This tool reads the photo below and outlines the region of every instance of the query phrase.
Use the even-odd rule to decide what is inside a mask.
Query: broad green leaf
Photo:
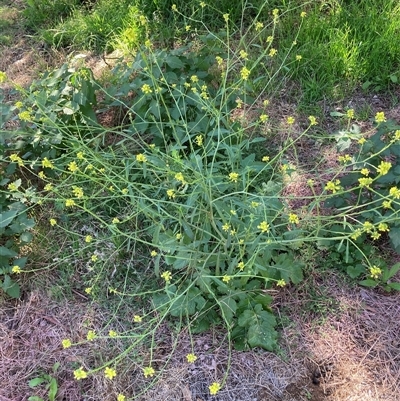
[[[4,246],[1,246],[0,249],[0,256],[14,257],[17,256],[17,252],[14,251]]]
[[[347,274],[353,279],[358,277],[363,273],[365,273],[365,268],[362,264],[358,264],[354,266],[353,265],[349,266],[347,266]]]
[[[237,304],[235,300],[231,297],[227,297],[221,300],[219,305],[221,309],[223,317],[224,317],[226,321],[230,324],[233,320],[233,316],[235,315],[237,308]]]
[[[38,377],[30,380],[29,380],[28,384],[30,388],[33,388],[47,381],[45,379],[41,377]]]
[[[390,239],[393,247],[397,253],[400,253],[400,227],[394,227],[390,230],[389,235]]]
[[[397,291],[400,291],[400,283],[396,282],[392,283],[389,283],[388,286],[393,289]]]
[[[0,214],[0,228],[6,227],[7,225],[11,224],[17,213],[17,211],[15,210],[10,210]]]
[[[360,285],[368,287],[373,287],[377,286],[377,282],[375,280],[369,279],[365,279],[367,280],[363,280],[359,282]]]
[[[170,55],[171,56],[166,57],[165,61],[168,65],[170,68],[174,69],[179,68],[183,68],[184,66],[184,64],[179,57]]]

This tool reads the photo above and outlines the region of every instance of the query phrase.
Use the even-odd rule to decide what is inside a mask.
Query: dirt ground
[[[316,313],[309,308],[310,297],[302,287],[284,289],[276,296],[274,308],[280,319],[280,350],[275,354],[260,350],[241,352],[230,350],[221,330],[189,337],[187,333],[174,334],[165,326],[159,331],[153,357],[154,364],[161,373],[150,388],[134,358],[127,357],[121,364],[119,374],[111,383],[98,373],[80,382],[73,379],[71,366],[89,366],[99,361],[101,355],[114,354],[123,351],[123,345],[117,341],[101,340],[65,349],[60,345],[63,338],[71,338],[78,342],[84,340],[88,327],[95,327],[99,333],[110,317],[99,306],[79,296],[65,301],[56,301],[44,291],[37,290],[27,293],[20,301],[1,301],[0,316],[0,401],[26,401],[31,394],[45,397],[44,387],[33,390],[28,387],[28,381],[44,373],[51,373],[53,365],[58,362],[62,365],[54,375],[59,383],[58,400],[115,400],[118,393],[126,394],[142,401],[158,400],[201,401],[213,400],[272,401],[397,401],[400,388],[400,294],[386,295],[372,290],[346,285],[340,275],[332,273],[319,283],[326,290],[319,302],[326,307],[325,313]],[[214,381],[221,381],[226,373],[228,378],[216,397],[209,396],[208,386]],[[191,346],[199,359],[193,364],[188,364],[184,358]]]

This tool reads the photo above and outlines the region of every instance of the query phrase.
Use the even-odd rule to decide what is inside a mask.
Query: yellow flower
[[[334,180],[336,181],[330,181],[326,183],[325,188],[326,191],[332,191],[330,192],[335,193],[341,189],[340,182],[339,180]]]
[[[382,206],[384,209],[388,209],[391,208],[391,201],[384,201],[382,202]]]
[[[141,89],[144,94],[150,94],[152,93],[152,89],[151,89],[150,85],[146,84],[144,84]]]
[[[54,167],[53,163],[49,160],[48,159],[46,156],[42,161],[42,166],[43,168],[47,168],[54,169]]]
[[[106,367],[104,371],[105,377],[111,380],[117,375],[116,370],[112,368]]]
[[[278,9],[274,9],[272,12],[272,14],[275,18],[276,17],[279,15],[279,10]]]
[[[362,145],[367,141],[366,138],[362,137],[364,138],[360,138],[358,141],[359,144]]]
[[[354,110],[355,109],[350,109],[348,110],[347,110],[346,114],[347,118],[351,119],[354,118],[355,113]]]
[[[138,323],[142,322],[142,317],[138,315],[134,315],[133,321],[136,323]]]
[[[243,271],[245,266],[244,262],[242,261],[238,263],[238,266],[237,266],[240,271]]]
[[[72,207],[76,205],[74,200],[72,199],[67,199],[65,202],[65,206],[68,207]]]
[[[378,279],[382,272],[381,268],[380,268],[375,265],[369,268],[370,273],[370,277],[376,279]]]
[[[210,395],[216,395],[221,388],[221,385],[219,383],[215,382],[213,382],[209,387]]]
[[[382,223],[382,222],[378,224],[378,230],[382,232],[389,232],[389,228],[387,223]]]
[[[235,172],[231,172],[230,174],[229,172],[229,180],[233,182],[237,182],[238,178],[239,178],[239,174]]]
[[[15,162],[19,164],[17,165],[21,167],[24,166],[24,162],[21,157],[16,154],[11,154],[10,156],[10,160],[13,162]]]
[[[192,75],[190,78],[191,82],[196,83],[200,80],[199,79],[197,75]]]
[[[228,283],[232,278],[232,277],[228,275],[224,275],[222,279],[223,282]]]
[[[393,165],[389,162],[382,161],[378,167],[377,169],[377,173],[381,175],[386,175],[392,166]]]
[[[9,184],[8,184],[7,188],[12,192],[14,192],[18,190],[18,185],[14,182]]]
[[[380,238],[381,236],[382,235],[378,232],[374,232],[370,234],[370,235],[373,240],[376,240]]]
[[[281,280],[278,280],[276,284],[278,287],[282,287],[286,286],[287,283],[286,283],[284,279],[279,279]]]
[[[38,177],[42,179],[45,179],[46,177],[45,173],[42,171],[41,170],[38,174]]]
[[[168,283],[169,283],[172,277],[172,273],[170,271],[166,271],[161,274],[161,278],[163,278],[167,284]]]
[[[75,380],[79,380],[87,378],[87,372],[84,371],[82,367],[81,367],[73,372]]]
[[[20,266],[14,265],[12,268],[12,273],[16,274],[20,274],[22,272],[22,268],[21,270]]]
[[[367,168],[362,168],[364,169],[361,169],[360,173],[365,176],[368,176],[370,172],[369,171]]]
[[[355,230],[351,236],[351,239],[356,240],[362,235],[362,230],[359,228]]]
[[[92,287],[86,287],[88,288],[84,288],[86,289],[84,290],[86,294],[90,295],[92,292]]]
[[[110,330],[108,334],[110,338],[116,338],[118,335],[119,334],[115,331],[114,330]]]
[[[147,367],[143,369],[143,373],[145,378],[154,376],[155,372],[155,370],[151,367]]]
[[[116,224],[120,223],[120,220],[117,218],[113,218],[112,220],[112,224]]]
[[[384,112],[377,112],[375,116],[375,121],[378,123],[386,122],[386,118]]]
[[[91,256],[91,260],[92,262],[96,262],[98,260],[98,256],[95,254]]]
[[[367,221],[363,223],[363,228],[365,232],[370,233],[371,233],[374,227],[372,223],[368,221]]]
[[[97,339],[97,335],[95,331],[91,330],[89,330],[87,334],[87,340],[89,341],[93,341],[96,337]]]
[[[289,216],[288,221],[289,219],[289,223],[298,224],[299,224],[299,218],[296,214],[292,213],[290,213]]]
[[[178,10],[176,4],[173,4],[171,8],[173,10],[171,11],[177,12]]]
[[[252,201],[250,205],[252,208],[256,208],[261,204],[258,202]]]
[[[72,189],[72,191],[75,197],[80,198],[82,198],[84,195],[83,188],[75,186],[73,186]]]
[[[390,196],[396,199],[400,199],[400,189],[396,187],[391,187],[393,188],[390,188],[389,192],[389,196]]]
[[[49,183],[50,184],[47,184],[44,186],[44,190],[47,191],[51,191],[53,189],[53,185]]]
[[[202,146],[203,144],[203,136],[201,135],[199,135],[195,137],[195,141],[198,146]]]
[[[259,118],[262,123],[264,123],[268,120],[269,116],[266,114],[261,114]]]
[[[31,115],[29,111],[26,110],[21,112],[18,114],[18,118],[19,117],[21,121],[32,121],[33,117]]]
[[[168,189],[167,191],[167,195],[168,197],[173,199],[174,198],[176,197],[175,191],[172,189]]]
[[[393,141],[399,141],[400,139],[400,130],[396,130],[393,137]]]
[[[78,170],[79,170],[79,168],[76,163],[75,161],[71,161],[68,165],[68,169],[69,171],[74,172]]]
[[[269,52],[269,56],[272,57],[274,57],[278,52],[275,48],[271,48]]]
[[[200,5],[203,9],[206,5],[206,3],[202,1],[201,0]]]
[[[185,180],[183,175],[180,171],[179,173],[176,173],[174,177],[175,179],[183,184],[185,184]]]
[[[287,119],[287,122],[289,125],[293,125],[295,121],[295,118],[291,116],[290,115]]]
[[[274,38],[273,36],[268,36],[266,40],[267,43],[272,43],[272,42]]]
[[[140,153],[141,154],[137,154],[136,157],[136,161],[141,162],[146,162],[147,160],[146,156],[145,155]]]
[[[300,17],[303,18],[308,14],[304,11],[303,10],[300,14]]]
[[[79,160],[83,160],[84,158],[84,153],[80,151],[80,152],[77,153],[77,157]]]
[[[62,345],[64,349],[66,349],[72,346],[72,343],[70,339],[63,339],[62,341]]]
[[[126,401],[126,399],[125,395],[121,394],[118,394],[117,399],[117,401]]]
[[[182,238],[182,234],[181,233],[177,233],[175,237],[176,237],[177,240],[180,240]]]
[[[248,60],[248,53],[246,51],[242,50],[240,50],[239,55],[240,58],[244,60]]]
[[[53,218],[49,220],[51,226],[55,226],[57,223],[56,219],[53,219]]]
[[[270,227],[268,223],[266,221],[262,221],[257,227],[262,233],[268,232]]]
[[[265,25],[261,22],[256,22],[255,27],[255,29],[257,32],[261,30],[264,26]]]
[[[123,190],[121,191],[123,195],[127,195],[129,192],[128,188],[123,188],[125,189],[121,189]]]
[[[360,187],[368,187],[372,184],[373,180],[371,177],[366,177],[362,178],[359,178],[358,180]]]
[[[351,156],[348,154],[344,155],[340,155],[338,158],[338,161],[344,163],[348,162],[352,160]]]
[[[316,117],[311,115],[311,116],[308,117],[308,118],[310,121],[310,125],[313,126],[318,124],[316,120]]]
[[[156,257],[158,254],[158,252],[154,250],[153,249],[150,253],[150,254],[152,257]]]
[[[187,354],[186,359],[187,357],[187,361],[190,363],[194,363],[197,359],[197,356],[195,354],[191,353],[189,354]]]
[[[295,57],[296,61],[301,61],[302,57],[301,55],[296,55]]]
[[[222,225],[222,227],[223,231],[228,232],[230,229],[230,224],[226,223]]]
[[[227,13],[223,14],[223,17],[226,23],[227,23],[229,19],[229,15],[230,14]]]
[[[220,66],[223,64],[223,60],[220,56],[216,56],[215,58],[219,67]]]
[[[191,27],[190,25],[186,25],[185,28],[186,32],[189,32]]]
[[[85,238],[85,242],[88,243],[92,242],[93,237],[91,235],[87,235]]]
[[[243,67],[240,72],[241,78],[245,81],[247,80],[250,74],[250,70],[245,67]]]

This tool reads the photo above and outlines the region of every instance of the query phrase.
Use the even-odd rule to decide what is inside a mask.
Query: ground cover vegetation
[[[128,356],[148,380],[147,387],[118,393],[117,400],[134,399],[147,391],[162,374],[163,368],[152,359],[160,328],[167,324],[176,334],[184,328],[192,335],[217,327],[225,331],[229,344],[240,350],[257,347],[272,351],[278,350],[277,320],[272,308],[273,295],[281,288],[302,283],[309,259],[325,253],[332,268],[340,269],[362,285],[390,291],[400,290],[400,284],[393,279],[400,267],[383,256],[380,247],[385,242],[400,253],[400,126],[380,112],[370,116],[374,126],[365,132],[357,121],[358,110],[350,108],[330,115],[341,121],[342,129],[336,133],[323,133],[319,128],[323,115],[310,103],[326,95],[335,98],[356,87],[383,89],[397,84],[399,66],[399,5],[389,1],[383,7],[374,1],[348,2],[299,1],[219,2],[143,2],[101,0],[97,2],[26,2],[25,19],[28,28],[49,45],[101,51],[122,50],[123,56],[108,75],[95,79],[92,70],[83,64],[81,54],[55,70],[47,71],[27,88],[9,82],[2,72],[0,80],[11,85],[18,101],[2,102],[1,114],[0,273],[2,290],[10,297],[20,297],[19,277],[40,272],[30,261],[43,246],[52,250],[44,268],[56,270],[67,281],[78,272],[75,288],[100,305],[112,305],[113,315],[100,333],[88,328],[85,338],[64,338],[61,345],[66,349],[97,341],[120,341],[124,350],[105,359],[74,361],[69,368],[77,382],[101,374],[112,382]],[[315,154],[306,196],[285,192],[286,184],[306,171],[296,147],[306,139],[337,143],[338,163],[320,172],[323,157]],[[290,84],[296,88],[290,95],[299,97],[299,110],[313,111],[304,116],[298,111],[278,123],[271,117],[278,92]],[[229,370],[209,384],[209,394],[216,395],[224,385]],[[54,399],[57,386],[48,374],[31,384],[47,383]],[[115,320],[120,312],[130,315],[123,331],[116,329]],[[108,112],[117,117],[111,126],[104,126],[100,117]],[[197,358],[193,348],[187,350],[187,363],[194,364]],[[58,238],[64,245],[52,244],[51,238]],[[372,26],[382,33],[371,37]],[[365,25],[365,9],[371,22]]]

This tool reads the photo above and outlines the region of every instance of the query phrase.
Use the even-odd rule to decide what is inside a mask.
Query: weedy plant
[[[20,197],[27,208],[45,205],[51,216],[48,223],[66,234],[75,244],[71,251],[84,267],[82,278],[85,293],[95,300],[111,296],[129,304],[133,298],[148,300],[133,307],[133,329],[122,333],[113,330],[103,333],[88,331],[87,342],[102,337],[131,340],[126,350],[100,366],[74,366],[74,376],[78,381],[101,371],[111,381],[118,373],[118,362],[146,340],[150,342],[149,354],[141,364],[145,378],[159,375],[152,363],[158,327],[165,322],[188,327],[191,333],[207,330],[212,324],[226,327],[228,339],[240,350],[255,346],[274,351],[277,345],[276,321],[272,309],[272,291],[289,284],[298,284],[303,278],[302,248],[309,242],[350,255],[352,246],[362,254],[360,276],[373,281],[386,279],[385,286],[398,289],[388,281],[398,267],[385,271],[383,266],[373,264],[364,250],[361,236],[370,236],[372,240],[397,225],[400,194],[396,180],[388,182],[388,191],[380,180],[392,167],[388,161],[378,161],[385,152],[398,146],[398,132],[386,131],[383,148],[368,148],[369,139],[358,136],[365,153],[341,156],[343,164],[331,173],[333,178],[319,192],[313,181],[308,182],[315,195],[308,198],[306,210],[291,210],[289,196],[284,196],[282,188],[297,166],[287,162],[287,153],[318,124],[316,116],[308,116],[308,126],[302,133],[287,140],[280,148],[268,146],[266,127],[268,121],[269,97],[277,76],[302,59],[292,46],[285,51],[274,47],[272,37],[284,17],[274,8],[267,21],[255,19],[243,33],[232,21],[228,13],[223,14],[225,33],[197,35],[173,50],[155,49],[149,41],[137,53],[132,63],[120,63],[113,71],[114,83],[102,88],[87,69],[63,67],[32,86],[21,103],[8,108],[6,112],[22,124],[17,136],[4,132],[3,165],[14,167],[2,188],[5,199]],[[120,126],[105,130],[97,121],[94,112],[96,93],[101,100],[102,111],[119,108],[123,116]],[[359,195],[372,188],[375,181],[342,182],[346,176],[360,173],[364,176],[376,175],[375,200]],[[137,276],[145,276],[150,285],[138,291],[132,283]],[[224,377],[208,387],[213,396],[221,389]],[[381,217],[379,213],[383,200],[389,203],[390,213]],[[66,338],[62,344],[64,348],[80,345]],[[188,349],[187,362],[194,363],[197,355]],[[285,123],[289,133],[296,119],[288,117]],[[331,215],[320,213],[329,203],[334,211]],[[299,31],[307,13],[299,12]],[[384,116],[377,115],[375,120],[382,125]],[[37,191],[28,190],[33,182]],[[16,264],[11,255],[8,265]],[[353,193],[359,201],[351,203]],[[171,11],[180,14],[176,5]],[[369,174],[362,173],[368,164]]]

